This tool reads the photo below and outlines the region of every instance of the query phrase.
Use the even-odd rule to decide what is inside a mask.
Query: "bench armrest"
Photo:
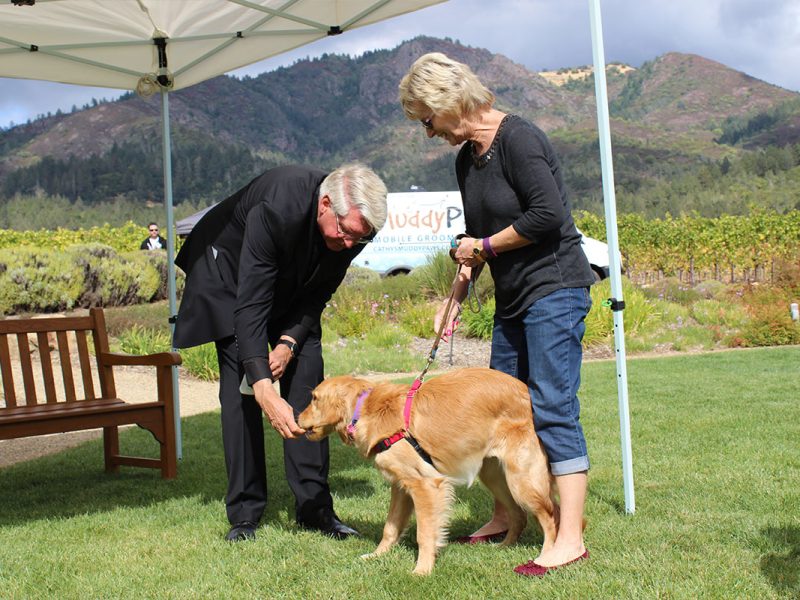
[[[100,354],[100,360],[104,365],[113,366],[169,366],[181,364],[182,360],[180,354],[176,352],[167,352],[145,355],[134,355],[106,352]]]

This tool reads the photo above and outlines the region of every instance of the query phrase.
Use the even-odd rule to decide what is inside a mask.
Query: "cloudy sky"
[[[791,90],[800,91],[800,0],[601,0],[606,62],[619,61],[635,66],[670,51],[699,54],[766,81]],[[326,39],[287,54],[241,69],[233,74],[257,74],[323,52],[357,55],[367,50],[394,47],[403,41],[421,34],[455,39],[467,45],[503,54],[534,71],[590,64],[592,60],[588,0],[451,0],[442,4],[385,22]],[[120,93],[113,90],[0,78],[0,128],[60,109],[68,112],[73,105],[81,106],[95,98],[114,98]]]

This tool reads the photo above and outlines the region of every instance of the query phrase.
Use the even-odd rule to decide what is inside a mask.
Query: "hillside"
[[[328,54],[251,78],[220,77],[171,94],[175,201],[212,202],[237,188],[265,167],[288,161],[331,167],[345,160],[360,159],[371,165],[385,178],[391,191],[404,191],[414,184],[430,190],[454,188],[453,149],[423,136],[418,124],[407,122],[397,102],[397,84],[412,62],[424,52],[441,51],[472,66],[484,83],[497,94],[497,107],[528,117],[549,133],[562,157],[575,206],[596,209],[600,191],[593,76],[583,67],[542,74],[531,72],[503,56],[448,40],[419,37],[390,50],[373,51],[356,58]],[[608,78],[617,186],[624,192],[634,193],[727,160],[736,161],[751,152],[800,143],[800,96],[699,56],[669,53],[634,69],[626,65],[609,65]],[[157,97],[145,100],[130,94],[118,100],[38,120],[0,132],[0,200],[20,194],[60,195],[92,204],[120,197],[143,201],[161,200],[160,103]]]

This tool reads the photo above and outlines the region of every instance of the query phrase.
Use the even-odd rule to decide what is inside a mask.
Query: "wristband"
[[[492,247],[490,241],[490,237],[485,237],[482,241],[483,250],[486,254],[488,258],[496,258],[497,254]]]

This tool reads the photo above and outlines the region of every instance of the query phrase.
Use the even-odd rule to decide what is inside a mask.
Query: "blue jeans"
[[[534,426],[548,457],[553,475],[565,475],[589,470],[589,462],[583,430],[579,420],[580,406],[577,394],[580,384],[580,372],[582,357],[581,343],[585,330],[585,318],[591,306],[591,300],[588,288],[567,288],[556,291],[534,303],[519,317],[508,319],[495,317],[494,324],[490,367],[508,374],[526,383],[529,389],[533,410]]]

